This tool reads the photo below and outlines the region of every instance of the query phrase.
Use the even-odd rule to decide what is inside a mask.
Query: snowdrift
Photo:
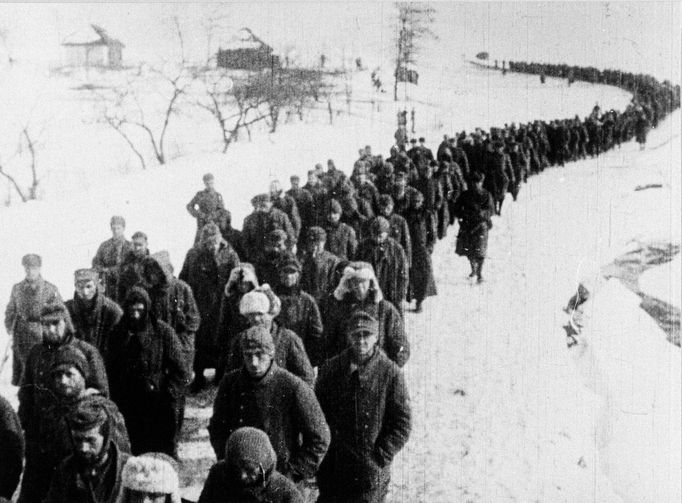
[[[680,349],[666,341],[666,337],[652,318],[639,307],[641,299],[616,279],[611,279],[583,306],[588,317],[578,343],[571,351],[587,387],[601,398],[601,408],[598,418],[596,444],[600,465],[618,494],[627,502],[670,502],[682,500],[680,477],[682,470],[680,446],[682,441],[680,423],[682,416],[680,374]]]

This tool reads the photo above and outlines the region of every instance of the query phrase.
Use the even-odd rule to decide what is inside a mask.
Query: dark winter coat
[[[238,288],[238,284],[242,281],[251,285],[249,291],[254,289],[259,286],[255,273],[251,267],[247,266],[251,264],[242,263],[239,268],[234,268],[227,283],[222,298],[217,332],[218,344],[220,353],[219,364],[216,375],[217,379],[221,378],[225,370],[227,363],[227,359],[233,343],[240,333],[249,327],[248,320],[240,314],[239,308],[239,304],[243,295]]]
[[[509,184],[514,182],[515,178],[509,157],[506,153],[494,152],[487,153],[486,176],[484,182],[484,187],[493,197],[497,201],[502,201],[505,197]]]
[[[301,338],[312,367],[318,366],[321,362],[321,352],[323,328],[319,309],[317,304],[311,295],[303,291],[299,287],[289,288],[279,286],[274,290],[281,302],[281,312],[276,318],[277,322],[284,328],[291,330]]]
[[[456,253],[461,256],[466,256],[472,258],[485,258],[487,250],[488,232],[492,225],[491,217],[494,213],[494,202],[492,196],[487,190],[474,188],[466,191],[458,198],[455,208],[455,213],[460,222],[460,228],[457,238]]]
[[[352,227],[346,224],[341,222],[334,224],[327,222],[324,228],[327,234],[327,240],[325,245],[325,249],[343,260],[353,260],[356,253],[358,244],[356,234]]]
[[[100,280],[104,288],[105,295],[115,301],[122,300],[118,298],[118,283],[120,275],[120,267],[124,259],[128,253],[133,251],[132,243],[124,239],[118,239],[110,238],[100,244],[95,256],[92,261],[93,268],[97,270],[100,276]]]
[[[280,368],[274,360],[266,375],[257,380],[251,378],[247,371],[241,368],[225,375],[220,384],[213,408],[213,414],[208,427],[211,444],[218,459],[223,459],[227,439],[232,432],[241,426],[251,426],[263,430],[268,436],[277,456],[277,470],[289,478],[310,477],[314,475],[327,450],[329,443],[329,430],[314,393],[310,386],[289,372]]]
[[[45,417],[45,411],[53,402],[53,397],[49,386],[50,371],[61,352],[65,350],[67,346],[75,347],[81,351],[89,365],[85,382],[86,388],[93,388],[105,396],[109,396],[110,384],[108,380],[104,362],[98,350],[90,344],[74,337],[73,333],[67,333],[64,340],[61,344],[54,346],[43,343],[34,346],[29,353],[26,363],[26,368],[18,391],[19,405],[18,413],[26,436],[27,443],[37,438],[39,433],[39,424],[40,418]]]
[[[160,280],[159,284],[147,287],[147,292],[150,296],[153,317],[166,323],[173,328],[181,343],[186,362],[191,365],[194,357],[195,335],[200,326],[201,318],[191,287],[185,282],[173,276],[173,269],[167,253],[156,253],[146,258],[144,264],[145,272],[152,270]]]
[[[124,490],[122,486],[121,476],[124,466],[130,455],[120,451],[114,443],[110,443],[108,457],[105,465],[94,472],[94,476],[86,477],[80,470],[78,462],[74,457],[70,456],[60,463],[55,473],[47,496],[43,503],[93,503],[93,494],[97,503],[124,503],[123,498]]]
[[[311,194],[313,202],[312,203],[312,222],[311,226],[319,226],[324,224],[326,219],[326,213],[328,201],[327,196],[327,191],[323,184],[319,183],[315,185],[308,183],[302,188]]]
[[[34,282],[24,280],[14,285],[12,289],[9,302],[6,308],[4,321],[6,330],[12,339],[13,349],[13,360],[12,385],[19,385],[29,352],[34,345],[42,341],[42,326],[40,320],[40,312],[45,305],[63,302],[57,287],[40,277]]]
[[[94,390],[86,390],[83,396],[75,400],[68,401],[53,399],[38,421],[38,436],[27,441],[26,448],[26,460],[21,491],[19,501],[28,503],[42,501],[48,491],[54,473],[60,462],[74,452],[70,429],[67,420],[69,415],[79,404],[84,399],[97,401],[108,412],[110,437],[114,441],[122,452],[130,453],[130,444],[126,427],[123,417],[114,403]]]
[[[338,497],[348,496],[347,501],[381,501],[367,498],[367,494],[371,494],[380,489],[390,478],[390,466],[393,459],[406,443],[411,432],[411,415],[409,395],[402,371],[377,347],[373,356],[356,370],[352,371],[349,349],[322,365],[316,387],[316,394],[331,431],[331,444],[317,474],[318,485],[322,497],[326,493]]]
[[[416,192],[419,192],[414,187],[408,186],[405,187],[405,191],[401,194],[398,190],[395,184],[391,194],[394,202],[394,212],[404,217],[404,214],[409,208]]]
[[[279,209],[272,207],[269,212],[255,211],[245,218],[242,231],[243,245],[247,255],[246,260],[253,261],[257,258],[265,247],[265,238],[271,231],[279,229],[285,231],[288,237],[288,249],[293,248],[297,241],[294,229],[287,215]]]
[[[314,382],[315,377],[314,372],[302,340],[298,335],[289,329],[285,328],[275,321],[272,321],[271,333],[275,347],[274,361],[283,369],[285,369],[301,379],[312,387]],[[232,341],[227,359],[227,371],[237,370],[243,366],[243,359],[239,344],[240,337],[238,336]]]
[[[364,311],[379,321],[378,338],[378,345],[398,366],[403,367],[410,357],[410,346],[404,328],[404,323],[398,311],[390,302],[381,299],[376,292],[370,292],[370,297],[363,302],[357,301],[351,293],[340,294],[343,290],[342,286],[327,302],[323,320],[324,328],[324,344],[326,359],[337,355],[347,348],[346,330],[348,321],[357,311]]]
[[[431,256],[437,237],[436,225],[429,212],[424,209],[412,209],[405,215],[409,227],[412,244],[413,261],[409,271],[410,275],[410,298],[414,298],[420,302],[429,296],[437,296],[437,291],[434,278]]]
[[[390,226],[389,237],[393,238],[397,243],[401,245],[408,261],[408,267],[411,263],[412,257],[412,248],[409,230],[406,222],[402,215],[392,213],[389,217],[385,217],[388,221]],[[369,222],[368,226],[371,226],[374,220]]]
[[[272,200],[273,202],[273,208],[279,209],[287,215],[293,229],[295,239],[298,240],[300,234],[302,222],[296,202],[294,198],[286,194],[283,194],[279,197],[273,196]]]
[[[401,246],[389,236],[383,243],[379,244],[369,239],[362,242],[358,249],[357,260],[370,263],[373,267],[380,287],[385,299],[392,303],[400,313],[402,306],[402,302],[406,297],[409,278],[409,267],[405,253]]]
[[[131,442],[133,454],[155,451],[175,455],[178,403],[189,381],[190,373],[185,361],[181,343],[173,329],[167,324],[150,316],[151,300],[144,289],[135,287],[124,303],[141,302],[146,306],[147,317],[141,330],[134,329],[126,314],[112,336],[106,364],[111,386],[112,398],[125,418]]]
[[[121,305],[126,297],[129,290],[135,286],[141,284],[143,277],[142,275],[144,259],[151,253],[147,250],[142,254],[133,250],[124,256],[120,269],[120,273],[116,298],[117,303]]]
[[[271,469],[263,467],[266,475],[262,486],[251,490],[245,491],[230,479],[230,466],[224,459],[214,465],[210,470],[199,499],[197,503],[304,503],[304,499],[293,482],[274,469],[274,462]]]
[[[112,300],[106,297],[102,291],[98,290],[90,307],[75,293],[73,298],[65,303],[71,317],[75,332],[77,338],[93,345],[105,359],[109,339],[113,330],[119,322],[123,315],[121,308]]]
[[[2,459],[2,463],[0,463],[0,498],[4,498],[10,500],[18,485],[22,472],[22,467],[24,447],[24,441],[22,429],[18,416],[9,403],[4,397],[0,396],[0,459]]]
[[[314,256],[310,253],[305,253],[301,255],[301,263],[302,267],[300,283],[301,289],[310,294],[315,300],[319,304],[326,294],[331,288],[335,270],[341,259],[327,250],[323,250],[322,252]]]
[[[299,240],[305,238],[304,231],[315,224],[315,214],[313,198],[312,194],[307,190],[303,188],[292,189],[286,192],[287,195],[293,198],[296,204],[301,222],[301,232],[299,236]]]
[[[229,278],[231,270],[240,263],[240,258],[226,241],[222,241],[216,255],[212,249],[201,246],[194,247],[188,252],[179,278],[187,283],[191,289],[198,308],[201,321],[195,337],[195,349],[194,370],[215,367],[218,354],[217,327],[224,288]]]
[[[521,183],[527,179],[528,173],[528,159],[520,148],[519,150],[510,152],[509,157],[514,175],[514,181],[510,183],[508,189],[515,199],[518,195]]]
[[[253,261],[259,284],[268,284],[274,287],[279,282],[279,274],[278,267],[281,260],[289,257],[290,253],[286,251],[274,250],[267,250],[260,253],[257,259]]]
[[[199,242],[202,228],[208,223],[212,222],[217,223],[220,219],[221,211],[225,210],[223,198],[221,194],[214,190],[205,189],[196,193],[192,200],[188,203],[186,207],[188,211],[197,221],[197,231],[195,237],[195,244]]]

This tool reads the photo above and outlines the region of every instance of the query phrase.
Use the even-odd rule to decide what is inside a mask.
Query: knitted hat
[[[275,353],[275,347],[273,339],[268,329],[260,325],[256,325],[245,330],[241,333],[239,342],[241,351],[249,349],[255,350],[253,349],[261,350],[273,357]]]
[[[42,259],[40,255],[34,254],[28,254],[22,257],[22,267],[42,267]]]
[[[261,291],[253,290],[245,294],[240,301],[239,306],[239,310],[240,314],[245,315],[255,313],[259,313],[264,314],[269,312],[270,308],[270,302],[266,294]]]
[[[326,241],[327,237],[326,231],[322,228],[317,226],[313,226],[308,229],[307,236],[308,241],[318,243],[324,241]]]
[[[342,214],[342,209],[341,205],[338,200],[334,199],[331,199],[329,203],[328,209],[328,213],[338,214]]]
[[[102,425],[109,421],[109,417],[106,409],[100,401],[91,397],[87,397],[80,401],[77,406],[68,414],[68,422],[72,430],[84,431],[92,429]]]
[[[175,462],[170,456],[162,453],[147,453],[140,456],[129,458],[123,468],[121,476],[122,487],[134,491],[145,493],[170,495],[172,503],[180,503],[179,488],[179,480]]]
[[[67,310],[64,304],[60,302],[54,302],[56,303],[47,304],[42,308],[40,314],[40,318],[42,323],[52,323],[57,322],[61,320],[66,320],[70,318]]]
[[[111,217],[110,222],[110,226],[119,225],[125,227],[126,223],[124,217],[116,215],[115,215]]]
[[[75,271],[74,275],[74,279],[75,283],[83,281],[92,281],[97,283],[99,276],[97,270],[91,269],[86,268],[84,269],[79,269]]]
[[[55,372],[62,367],[73,367],[77,369],[85,379],[88,379],[89,375],[90,366],[83,352],[77,347],[71,344],[65,344],[56,349],[49,369],[51,373]]]
[[[269,473],[275,465],[276,459],[276,454],[266,433],[256,428],[250,427],[241,427],[234,431],[227,440],[225,457],[228,464],[232,466],[239,466],[245,461],[251,462],[262,467],[265,473]]]
[[[379,321],[364,311],[358,311],[352,315],[346,324],[346,335],[350,335],[357,332],[369,332],[377,335],[379,327]]]
[[[369,230],[370,235],[375,236],[385,232],[386,233],[390,232],[390,225],[387,219],[381,216],[378,216],[371,222]]]

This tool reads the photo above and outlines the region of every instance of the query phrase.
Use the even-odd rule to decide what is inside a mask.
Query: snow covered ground
[[[440,296],[427,300],[423,314],[405,316],[414,354],[405,368],[412,397],[414,428],[410,442],[394,463],[390,501],[561,502],[679,501],[679,442],[680,416],[679,347],[662,347],[657,327],[637,317],[638,337],[618,338],[631,324],[611,332],[603,323],[593,330],[592,351],[567,351],[562,308],[580,280],[597,276],[600,267],[618,255],[632,238],[660,238],[679,243],[680,194],[679,110],[651,134],[647,150],[640,152],[634,142],[601,157],[547,170],[524,185],[517,203],[508,202],[492,228],[484,285],[470,285],[466,260],[454,254],[456,228],[437,247],[433,257]],[[118,167],[124,148],[106,131],[79,130],[91,144],[85,148],[77,141],[46,144],[45,160],[58,150],[64,164],[52,165],[43,201],[0,209],[0,306],[5,306],[11,285],[22,278],[20,259],[25,252],[38,252],[44,256],[44,276],[70,298],[73,269],[88,265],[99,243],[108,236],[108,219],[113,213],[127,216],[129,232],[147,230],[152,250],[168,249],[177,270],[194,236],[195,224],[184,209],[206,171],[212,171],[238,226],[248,212],[250,195],[264,190],[271,178],[300,174],[331,157],[341,169],[350,170],[358,147],[369,144],[378,152],[386,152],[393,133],[396,108],[387,95],[375,97],[367,90],[368,75],[357,74],[351,114],[339,116],[332,127],[313,116],[306,123],[286,125],[276,134],[237,144],[225,155],[208,152],[205,131],[186,119],[173,134],[185,155],[164,166],[121,175]],[[553,78],[541,89],[537,77],[492,72],[466,67],[451,69],[452,85],[437,71],[423,77],[421,91],[412,89],[410,97],[417,111],[417,130],[434,149],[443,133],[533,119],[586,115],[596,101],[604,108],[623,108],[629,97],[619,89],[579,84],[569,87]],[[655,403],[643,399],[635,412],[648,429],[626,420],[633,415],[618,414],[628,393],[620,388],[593,386],[597,367],[608,383],[620,382],[624,372],[636,369],[643,377],[628,380],[635,397],[646,398],[652,389],[662,390]],[[181,449],[190,464],[210,463],[211,450],[201,429]],[[594,366],[594,362],[626,359],[638,353],[654,355],[644,363]],[[596,312],[603,321],[620,312],[605,300]],[[210,416],[210,408],[193,408],[189,414],[202,423]],[[75,134],[68,124],[82,123],[76,114],[55,134]],[[194,477],[185,493],[195,498],[202,481]],[[659,182],[663,188],[634,192],[635,186]],[[661,431],[658,442],[634,443]],[[7,383],[10,369],[5,368],[0,382]],[[635,308],[625,310],[629,316],[642,316]]]

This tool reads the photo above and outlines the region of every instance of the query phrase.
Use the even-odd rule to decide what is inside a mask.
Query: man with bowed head
[[[48,494],[43,503],[91,503],[95,502],[116,503],[121,501],[122,493],[121,475],[129,454],[122,452],[114,440],[112,433],[114,427],[106,408],[94,399],[87,399],[82,401],[74,411],[70,413],[67,420],[73,445],[73,453],[61,462],[53,476]]]
[[[24,471],[22,487],[18,502],[24,503],[41,502],[47,493],[54,472],[59,463],[72,452],[72,441],[67,417],[76,409],[83,400],[93,400],[106,409],[112,421],[112,437],[123,452],[130,452],[130,446],[124,420],[114,403],[109,400],[96,390],[86,387],[90,367],[84,354],[75,346],[65,345],[58,352],[47,371],[45,399],[40,409],[34,411],[35,415],[27,432],[26,466]]]
[[[276,454],[266,433],[254,427],[242,427],[234,431],[228,439],[224,459],[213,466],[210,471],[200,497],[198,503],[241,503],[246,501],[256,503],[304,503],[304,499],[294,484],[276,469]]]
[[[35,344],[41,342],[43,331],[40,318],[41,310],[44,306],[62,303],[62,299],[56,286],[44,280],[41,275],[42,261],[41,256],[34,254],[27,254],[21,259],[26,275],[24,280],[13,286],[5,314],[5,327],[7,332],[12,339],[13,354],[12,385],[18,386],[22,377],[28,353]]]
[[[383,352],[378,346],[378,321],[364,312],[356,312],[350,320],[347,334],[348,349],[325,363],[321,368],[316,386],[316,395],[332,432],[331,444],[318,472],[317,478],[320,491],[319,503],[381,503],[385,500],[390,479],[390,466],[394,457],[407,442],[411,429],[411,415],[408,392],[402,372]]]
[[[279,366],[275,359],[275,344],[269,330],[256,324],[240,334],[239,348],[242,364],[240,368],[225,375],[220,384],[213,408],[213,414],[208,427],[211,444],[218,459],[224,459],[226,440],[237,428],[249,426],[261,429],[266,433],[275,449],[277,457],[277,470],[296,483],[301,483],[314,475],[327,450],[330,433],[316,398],[309,384]]]

